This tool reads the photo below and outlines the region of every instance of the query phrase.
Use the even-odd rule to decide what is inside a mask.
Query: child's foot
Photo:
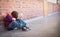
[[[26,31],[27,30],[24,26],[22,29],[22,31]]]
[[[32,30],[28,27],[26,27],[27,30]]]
[[[14,30],[18,30],[18,28],[14,28]]]
[[[32,30],[30,28],[24,27],[22,29],[23,31]]]

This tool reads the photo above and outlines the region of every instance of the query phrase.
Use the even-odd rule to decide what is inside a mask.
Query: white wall
[[[47,0],[47,2],[56,3],[57,3],[57,0]]]

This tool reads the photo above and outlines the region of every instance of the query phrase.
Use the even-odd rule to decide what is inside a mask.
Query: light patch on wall
[[[60,0],[58,0],[58,4],[60,4]]]
[[[22,18],[23,17],[23,13],[21,13]]]
[[[56,3],[57,5],[57,0],[47,0],[47,2]]]

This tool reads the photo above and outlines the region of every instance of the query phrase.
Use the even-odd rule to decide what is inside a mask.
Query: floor
[[[3,32],[0,33],[0,37],[59,37],[59,33],[58,35],[59,31],[59,26],[60,24],[59,19],[60,21],[59,17],[60,19],[59,14],[55,14],[57,15],[53,15],[48,17],[42,18],[42,19],[31,22],[27,23],[27,25],[32,29],[27,31],[16,30]]]

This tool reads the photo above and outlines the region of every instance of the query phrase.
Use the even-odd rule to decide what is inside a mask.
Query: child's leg
[[[29,27],[25,26],[26,29],[31,30]]]
[[[30,30],[29,27],[26,26],[26,28]]]
[[[32,30],[30,28],[25,25],[25,26],[22,27],[22,29],[23,31],[28,30]]]
[[[9,29],[13,29],[12,30],[17,27],[18,23],[16,21],[12,21],[9,25]]]

